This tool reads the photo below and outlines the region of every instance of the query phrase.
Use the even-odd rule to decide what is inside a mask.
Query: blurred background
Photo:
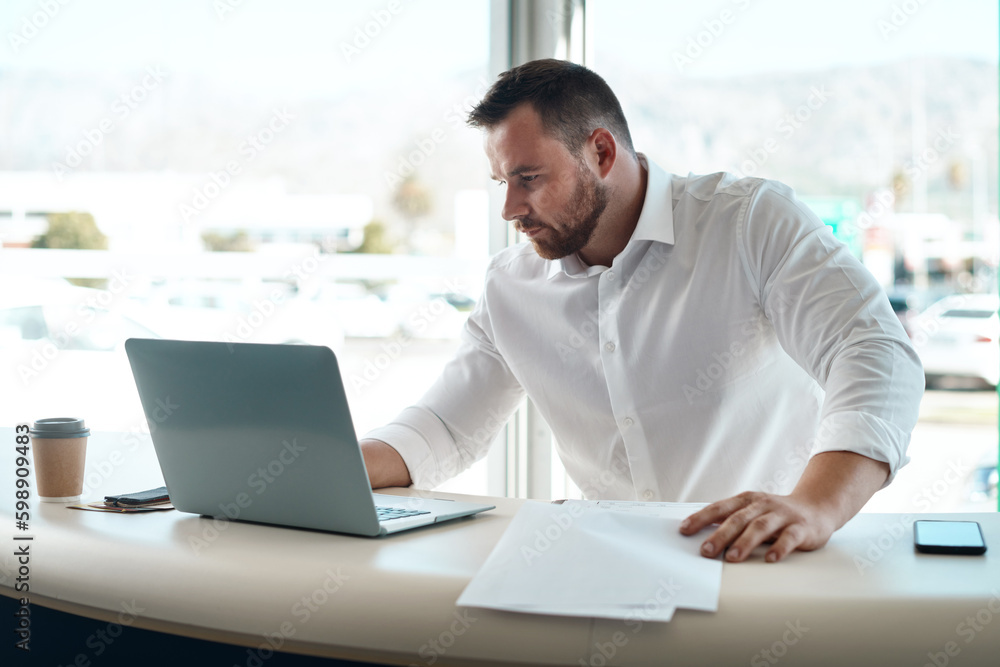
[[[727,171],[782,180],[792,186],[878,279],[924,361],[929,383],[907,465],[891,487],[872,498],[869,511],[997,510],[997,404],[1000,356],[996,275],[1000,242],[997,214],[998,10],[989,0],[814,2],[730,0],[702,3],[608,0],[546,2],[531,9],[532,25],[511,26],[508,3],[486,0],[128,2],[9,0],[0,9],[0,359],[3,375],[0,422],[11,425],[47,416],[82,415],[93,429],[146,438],[148,433],[121,344],[131,336],[330,345],[339,355],[358,434],[383,423],[422,394],[454,351],[462,324],[476,300],[488,256],[516,238],[499,218],[479,133],[464,127],[464,117],[500,70],[495,49],[512,31],[567,25],[577,41],[560,47],[604,76],[621,99],[637,148],[674,174]],[[533,457],[510,449],[509,432],[499,451],[442,488],[463,492],[538,496],[524,481]],[[549,446],[542,451],[543,496],[578,496]]]

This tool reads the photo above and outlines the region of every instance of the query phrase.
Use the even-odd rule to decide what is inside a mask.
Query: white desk
[[[670,624],[643,624],[538,616],[455,608],[455,600],[489,553],[522,501],[488,498],[498,509],[474,518],[381,539],[370,539],[238,523],[221,523],[174,511],[129,516],[79,511],[32,500],[31,603],[106,621],[116,620],[125,603],[142,608],[133,625],[180,635],[269,648],[263,636],[281,636],[281,650],[358,660],[427,665],[478,664],[587,665],[734,665],[739,664],[924,665],[932,654],[957,666],[1000,664],[1000,514],[971,515],[982,524],[989,550],[985,557],[928,556],[914,553],[910,526],[901,524],[901,515],[858,515],[819,552],[794,554],[780,564],[765,564],[760,551],[751,562],[724,566],[720,608],[715,614],[679,610]],[[90,439],[88,475],[113,458],[117,461],[91,496],[148,488],[160,482],[154,459],[146,443],[128,451],[120,435],[98,434]],[[8,546],[14,537],[12,465],[5,460],[0,488],[0,514]],[[14,597],[12,557],[0,557],[0,594]],[[13,429],[0,429],[0,442],[13,443]],[[191,540],[204,540],[196,552]]]

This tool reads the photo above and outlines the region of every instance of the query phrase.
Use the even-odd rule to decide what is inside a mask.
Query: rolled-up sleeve
[[[906,452],[924,388],[924,372],[916,353],[877,281],[832,234],[828,227],[794,197],[789,188],[763,181],[754,196],[749,197],[738,221],[741,238],[741,260],[781,346],[826,391],[820,421],[810,454],[832,451],[851,451],[888,464],[890,469],[887,485],[908,459]]]
[[[462,333],[462,341],[455,357],[446,364],[440,377],[417,403],[405,409],[390,423],[366,433],[363,437],[380,440],[392,446],[404,460],[414,486],[420,488],[433,488],[453,477],[487,454],[490,446],[523,397],[525,392],[492,342],[488,292],[483,296],[468,319]]]

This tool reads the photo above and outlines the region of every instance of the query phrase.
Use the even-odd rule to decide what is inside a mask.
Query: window
[[[370,0],[348,3],[302,0],[273,3],[187,0],[139,4],[122,0],[61,4],[11,0],[0,11],[10,29],[1,51],[0,132],[0,354],[10,395],[0,406],[6,424],[56,414],[83,415],[96,431],[146,429],[121,346],[126,328],[164,337],[325,344],[337,351],[359,434],[386,421],[421,395],[456,349],[459,328],[479,293],[490,239],[504,239],[488,200],[488,169],[478,134],[464,127],[464,112],[487,90],[498,51],[515,50],[504,6],[488,0]],[[951,372],[933,373],[911,450],[913,461],[868,507],[895,511],[995,508],[996,396],[982,387],[997,380],[954,367],[961,354],[936,352],[931,304],[943,297],[995,291],[1000,227],[997,222],[997,6],[984,0],[943,3],[816,3],[724,0],[712,5],[651,0],[576,0],[587,18],[523,6],[530,21],[571,19],[573,38],[559,43],[606,78],[621,99],[638,149],[676,174],[725,170],[786,181],[876,275],[930,369],[933,353]],[[548,477],[548,451],[508,450],[505,463],[521,489],[530,473]],[[485,492],[485,461],[447,489]],[[509,427],[524,442],[537,424],[529,407]],[[552,461],[552,495],[575,495],[557,461]],[[55,324],[40,313],[56,304],[68,308]],[[534,49],[546,36],[517,34]],[[985,365],[977,351],[970,367]]]
[[[456,347],[458,333],[478,293],[487,256],[488,170],[478,134],[464,126],[465,112],[488,87],[489,1],[479,0],[242,3],[228,0],[146,3],[106,0],[78,4],[7,2],[0,11],[10,31],[0,52],[4,83],[0,91],[0,230],[7,283],[0,301],[0,347],[7,386],[16,388],[0,407],[5,424],[65,413],[85,417],[93,430],[133,430],[146,427],[121,346],[130,321],[152,336],[258,342],[301,342],[330,345],[338,354],[359,434],[386,421],[424,392]],[[101,343],[109,371],[82,378],[100,363],[71,354]],[[58,303],[65,311],[59,322],[22,317]],[[83,392],[104,395],[100,402],[78,400]],[[47,248],[76,248],[69,258]]]
[[[889,488],[874,497],[867,509],[893,512],[996,510],[996,396],[989,385],[997,381],[997,342],[951,340],[942,354],[946,314],[922,318],[916,314],[947,295],[995,292],[998,242],[997,203],[997,4],[983,0],[946,3],[873,3],[860,0],[831,4],[737,0],[710,3],[590,0],[587,4],[593,47],[592,65],[620,96],[637,147],[669,171],[680,174],[728,171],[787,182],[884,284],[923,359],[932,387],[926,394],[909,452],[912,459]]]

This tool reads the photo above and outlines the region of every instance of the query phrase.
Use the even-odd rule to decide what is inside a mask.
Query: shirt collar
[[[648,240],[673,245],[674,237],[672,192],[670,175],[654,163],[648,160],[644,154],[638,153],[640,164],[647,169],[647,186],[642,210],[638,221],[629,242]],[[574,278],[591,276],[603,272],[606,267],[588,266],[575,254],[556,260],[548,260],[547,277],[550,279],[562,273]]]
[[[647,168],[647,187],[642,210],[630,242],[648,240],[674,245],[674,237],[672,184],[670,175],[640,153],[638,156],[641,164]]]

